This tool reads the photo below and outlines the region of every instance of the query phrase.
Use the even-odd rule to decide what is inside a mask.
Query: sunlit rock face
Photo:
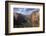
[[[40,16],[39,18],[39,12],[34,12],[33,14],[32,12],[31,19],[32,24],[35,28],[36,25],[38,28],[39,24],[39,20]]]
[[[14,8],[13,12],[14,10],[14,13],[15,19],[18,20],[17,24],[16,23],[15,27],[18,24],[19,21],[19,24],[18,26],[21,25],[19,26],[21,27],[38,27],[39,25],[39,9],[37,8]]]

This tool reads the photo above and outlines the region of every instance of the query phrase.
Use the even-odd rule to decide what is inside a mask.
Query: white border
[[[32,4],[24,4],[14,3],[16,4],[9,3],[9,33],[13,33],[22,32],[26,32],[39,31],[43,31],[43,5],[39,5],[35,4],[36,5]],[[21,7],[26,8],[39,8],[40,9],[39,14],[40,12],[40,27],[36,27],[24,28],[13,28],[13,9],[14,7],[23,8]]]

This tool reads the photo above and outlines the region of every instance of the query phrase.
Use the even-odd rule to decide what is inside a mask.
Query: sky
[[[15,8],[12,10],[16,13],[20,13],[24,15],[29,15],[33,13],[31,12],[38,11],[40,10],[37,8]]]

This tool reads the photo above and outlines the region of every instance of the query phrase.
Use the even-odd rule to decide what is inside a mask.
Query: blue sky
[[[39,9],[37,8],[14,8],[13,11],[17,13],[20,13],[25,15],[29,15],[33,12],[35,11],[39,11]]]

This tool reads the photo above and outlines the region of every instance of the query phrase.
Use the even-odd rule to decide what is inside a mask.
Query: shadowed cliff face
[[[21,14],[17,14],[18,16],[17,17],[17,21],[15,15],[14,17],[14,27],[19,27],[17,28],[22,27],[31,27],[31,25],[32,24],[28,23],[27,18],[26,16]]]

